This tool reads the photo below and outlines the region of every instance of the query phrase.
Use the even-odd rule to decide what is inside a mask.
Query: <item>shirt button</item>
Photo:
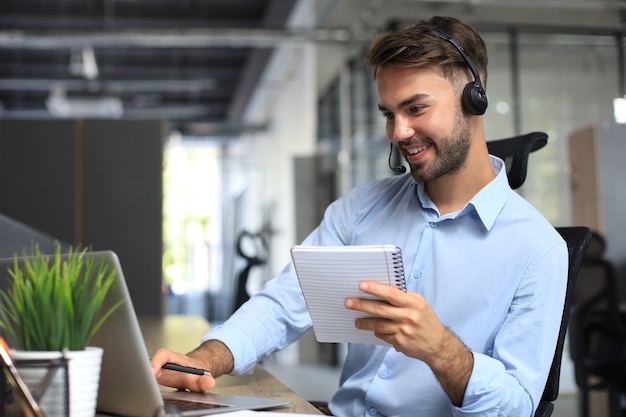
[[[368,411],[370,415],[374,415],[378,414],[376,409],[372,407],[372,409],[371,407]]]
[[[422,276],[422,272],[421,271],[417,271],[415,272],[414,272],[412,276],[413,276],[414,279],[418,279]]]
[[[382,380],[383,379],[387,378],[387,373],[386,371],[383,371],[379,372],[379,376]]]
[[[432,228],[436,228],[438,227],[438,223],[436,222],[430,222],[429,224]]]

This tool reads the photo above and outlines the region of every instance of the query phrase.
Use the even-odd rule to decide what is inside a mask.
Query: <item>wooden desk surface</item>
[[[182,315],[167,315],[164,317],[139,317],[139,322],[149,355],[152,356],[158,348],[163,347],[179,353],[186,353],[194,349],[199,345],[201,337],[209,331],[211,327],[207,320],[200,316]]]
[[[258,365],[252,375],[244,376],[234,376],[224,375],[217,378],[217,385],[211,392],[227,394],[254,396],[287,400],[291,402],[291,406],[283,408],[272,410],[274,412],[294,413],[305,414],[323,414],[299,395],[281,382],[262,366],[262,365]]]
[[[216,379],[217,385],[211,392],[236,395],[242,395],[272,398],[290,401],[293,405],[271,411],[275,412],[309,414],[323,414],[307,401],[276,378],[261,365],[257,365],[253,375],[239,376],[222,375]],[[185,353],[190,351],[198,345],[201,337],[210,329],[210,325],[204,318],[196,316],[174,315],[168,315],[163,318],[139,318],[140,325],[150,356],[160,347],[165,347],[176,352]]]

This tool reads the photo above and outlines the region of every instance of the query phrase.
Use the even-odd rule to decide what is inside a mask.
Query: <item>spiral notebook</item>
[[[389,346],[386,342],[378,338],[370,331],[357,329],[354,323],[357,318],[367,316],[363,313],[349,310],[343,306],[347,297],[375,298],[360,291],[358,286],[361,281],[374,281],[396,286],[406,291],[403,263],[400,248],[393,245],[329,246],[306,246],[296,245],[291,250],[291,254],[297,276],[311,317],[316,338],[319,342],[352,343],[362,343]]]

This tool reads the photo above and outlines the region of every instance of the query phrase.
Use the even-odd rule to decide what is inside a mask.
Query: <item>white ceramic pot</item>
[[[69,395],[69,417],[95,417],[98,390],[103,350],[98,347],[89,347],[81,351],[52,352],[26,351],[11,351],[11,355],[14,361],[28,360],[57,359],[64,355],[68,359]],[[45,395],[40,405],[46,415],[59,415],[51,410],[63,410],[63,398],[57,395]],[[20,368],[18,363],[18,372],[29,388],[37,387],[41,380],[41,371],[24,368]],[[50,407],[50,411],[46,412],[46,407]]]

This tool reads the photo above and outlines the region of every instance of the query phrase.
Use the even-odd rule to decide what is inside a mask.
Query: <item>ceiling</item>
[[[315,3],[314,30],[298,31],[287,27],[290,15],[298,3],[294,0],[0,0],[0,117],[46,118],[51,117],[93,117],[166,118],[171,121],[171,127],[185,134],[232,136],[263,127],[246,124],[244,114],[276,46],[286,40],[308,41],[333,43],[368,40],[375,30],[385,27],[391,20],[422,17],[438,14],[454,15],[480,27],[514,24],[545,28],[558,25],[577,29],[605,27],[611,30],[621,30],[626,3],[622,0],[306,0]]]
[[[234,35],[263,30],[267,31],[283,29],[295,0],[43,0],[1,0],[0,5],[0,117],[42,117],[74,115],[138,118],[166,117],[172,121],[172,128],[187,131],[199,130],[209,132],[241,130],[241,115],[272,52],[271,44],[256,44],[243,37],[239,40]]]

